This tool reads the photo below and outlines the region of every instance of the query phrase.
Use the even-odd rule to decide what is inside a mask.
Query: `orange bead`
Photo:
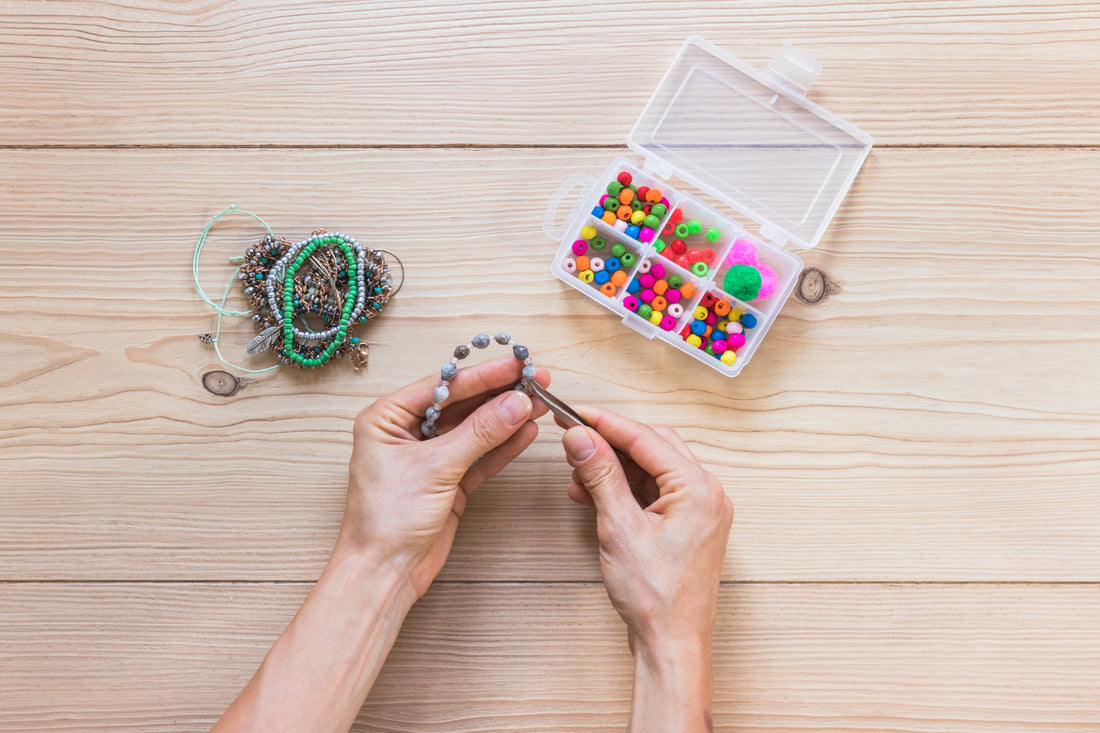
[[[653,311],[657,312],[662,311],[668,306],[666,298],[660,295],[656,295],[653,299],[650,304]]]
[[[689,283],[684,283],[680,289],[681,295],[683,299],[689,299],[693,296],[695,292],[695,288],[693,284]]]
[[[585,255],[581,255],[576,258],[576,263],[578,272],[584,271],[589,269],[590,263],[589,257]]]
[[[626,284],[628,277],[625,270],[619,269],[612,274],[610,282],[617,287],[621,287]]]
[[[653,292],[658,295],[664,295],[667,291],[669,286],[666,280],[660,279],[655,282],[652,287]]]
[[[720,300],[714,304],[714,312],[719,316],[724,316],[728,314],[731,310],[731,306],[729,302],[722,300]]]
[[[614,224],[617,219],[616,213],[611,211],[606,211],[601,217],[604,222],[610,225],[614,225]]]
[[[713,326],[709,325],[707,325],[703,335],[705,337],[709,337],[711,334],[713,330]]]
[[[610,282],[605,282],[600,288],[601,293],[608,297],[612,297],[617,293],[617,288],[614,284]]]
[[[653,189],[649,189],[645,197],[647,202],[654,203],[659,203],[663,198],[662,194],[659,190]]]
[[[632,201],[634,197],[634,191],[629,188],[623,188],[620,192],[618,197],[620,202],[625,205],[629,205]]]
[[[617,218],[625,221],[628,220],[633,212],[633,208],[628,205],[620,206],[616,213]]]

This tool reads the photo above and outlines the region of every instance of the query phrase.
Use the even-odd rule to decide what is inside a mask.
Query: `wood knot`
[[[807,304],[816,304],[822,301],[837,290],[835,284],[829,281],[824,272],[816,268],[807,268],[802,271],[795,293],[799,300]]]
[[[213,370],[202,375],[202,383],[205,389],[215,395],[225,397],[232,396],[244,388],[246,382],[223,370]]]

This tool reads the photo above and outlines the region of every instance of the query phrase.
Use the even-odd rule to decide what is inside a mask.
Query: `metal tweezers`
[[[592,427],[590,423],[584,420],[578,413],[539,384],[533,379],[528,379],[523,382],[523,388],[528,394],[536,397],[546,405],[552,413],[562,421],[567,429],[576,426]]]

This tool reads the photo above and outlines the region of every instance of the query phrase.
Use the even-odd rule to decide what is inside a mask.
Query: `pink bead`
[[[666,209],[671,207],[670,203],[667,197],[662,197],[661,202],[666,208]]]
[[[605,194],[600,197],[598,204],[602,207],[607,199],[608,199],[608,194]]]
[[[660,326],[664,331],[671,331],[675,327],[676,323],[676,319],[670,315],[665,315],[662,319]]]
[[[655,297],[655,293],[650,289],[646,288],[640,292],[638,297],[642,302],[646,303],[650,303]]]
[[[717,315],[713,311],[709,311],[705,320],[705,324],[713,326],[717,323]]]
[[[638,268],[638,272],[643,274],[650,272],[653,263],[649,260],[645,260],[641,262]]]
[[[628,296],[623,299],[623,304],[628,310],[632,311],[636,311],[640,306],[638,299],[633,296]]]
[[[662,264],[658,263],[654,263],[651,269],[651,272],[656,279],[660,279],[664,278],[666,272],[665,268]]]
[[[655,238],[655,234],[654,230],[648,227],[644,227],[639,231],[638,239],[642,242],[647,243],[651,242]]]
[[[577,272],[577,267],[575,259],[567,259],[562,262],[561,266],[564,272],[571,274]]]
[[[681,300],[682,296],[681,292],[677,289],[670,288],[666,291],[665,295],[666,299],[669,303],[677,303]]]
[[[741,333],[730,333],[728,340],[728,347],[735,350],[741,348],[745,343],[745,336]]]
[[[707,337],[699,337],[701,338],[701,342],[699,346],[697,347],[701,350],[704,350],[707,346],[709,341]]]
[[[587,242],[582,239],[577,239],[572,245],[572,251],[574,255],[579,256],[584,255],[588,248]]]
[[[722,340],[715,340],[711,345],[712,350],[717,354],[721,354],[727,350],[727,342]]]
[[[638,276],[638,281],[642,288],[652,288],[657,279],[652,272],[644,273]]]
[[[761,275],[762,283],[756,299],[767,297],[774,293],[778,284],[778,280],[776,272],[768,266],[761,264],[758,269]]]
[[[740,264],[755,266],[759,265],[758,254],[756,248],[752,242],[743,238],[738,238],[733,244],[725,259],[725,264],[729,266]]]

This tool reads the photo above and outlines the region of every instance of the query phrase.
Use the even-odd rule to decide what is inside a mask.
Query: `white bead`
[[[589,268],[594,272],[599,272],[605,269],[605,263],[603,259],[598,257],[590,258],[590,263]]]
[[[684,310],[683,306],[679,303],[668,304],[667,311],[669,315],[677,319],[683,315]]]
[[[613,226],[617,231],[621,232],[625,232],[626,228],[627,228],[628,224],[625,220],[617,219],[616,220]]]
[[[575,273],[577,271],[577,267],[575,259],[570,258],[563,261],[561,265],[564,272],[571,274]]]
[[[652,268],[652,261],[647,259],[641,263],[638,269],[639,274],[644,274],[650,272]]]

